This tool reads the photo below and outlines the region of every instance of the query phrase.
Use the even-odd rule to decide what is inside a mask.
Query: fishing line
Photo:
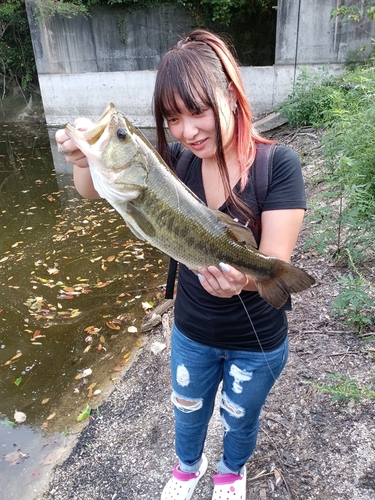
[[[276,382],[277,379],[274,374],[266,356],[266,354],[262,346],[254,325],[251,318],[250,314],[243,301],[240,295],[240,292],[238,292],[232,282],[228,280],[229,279],[225,277],[230,284],[234,290],[242,305],[244,309],[250,323],[252,329],[256,338],[264,358],[270,372],[275,382]]]

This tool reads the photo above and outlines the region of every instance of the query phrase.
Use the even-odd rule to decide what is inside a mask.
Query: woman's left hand
[[[240,293],[248,283],[248,276],[227,264],[219,263],[220,267],[212,266],[205,268],[199,268],[198,271],[199,272],[198,277],[203,288],[209,293],[217,297],[225,298],[229,298]]]

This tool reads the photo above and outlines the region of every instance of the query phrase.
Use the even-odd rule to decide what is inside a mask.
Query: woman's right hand
[[[86,156],[82,152],[69,137],[65,129],[59,129],[55,135],[56,142],[57,144],[58,152],[64,156],[66,161],[70,163],[75,165],[80,168],[88,168],[88,164]],[[78,130],[85,131],[91,127],[92,123],[89,119],[85,118],[78,118],[74,123],[74,127]]]
[[[100,197],[94,187],[87,158],[84,154],[69,137],[65,129],[59,129],[55,135],[58,151],[58,152],[64,156],[66,161],[74,165],[73,170],[73,179],[76,190],[84,197],[90,199],[96,199]],[[86,118],[78,118],[74,123],[74,127],[78,130],[83,131],[87,130],[92,126],[92,122]]]

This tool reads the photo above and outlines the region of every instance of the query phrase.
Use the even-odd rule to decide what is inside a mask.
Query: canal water
[[[136,240],[121,218],[105,200],[83,200],[73,188],[71,168],[57,152],[53,131],[43,127],[19,127],[0,124],[0,452],[0,488],[2,499],[30,498],[56,462],[69,448],[68,444],[84,424],[88,405],[93,412],[122,375],[137,350],[142,348],[141,324],[146,313],[164,297],[163,287],[166,277],[167,258],[147,243]]]

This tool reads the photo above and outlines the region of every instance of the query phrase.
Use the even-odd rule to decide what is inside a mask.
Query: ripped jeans
[[[280,347],[273,351],[257,352],[218,349],[195,342],[183,335],[174,324],[172,339],[171,369],[172,381],[172,400],[175,416],[175,445],[180,464],[180,470],[187,472],[197,472],[200,465],[209,422],[214,409],[215,399],[219,384],[223,381],[220,405],[220,413],[224,429],[223,454],[217,465],[217,470],[222,474],[239,473],[255,448],[259,424],[259,414],[268,394],[286,364],[288,355],[288,338]]]

